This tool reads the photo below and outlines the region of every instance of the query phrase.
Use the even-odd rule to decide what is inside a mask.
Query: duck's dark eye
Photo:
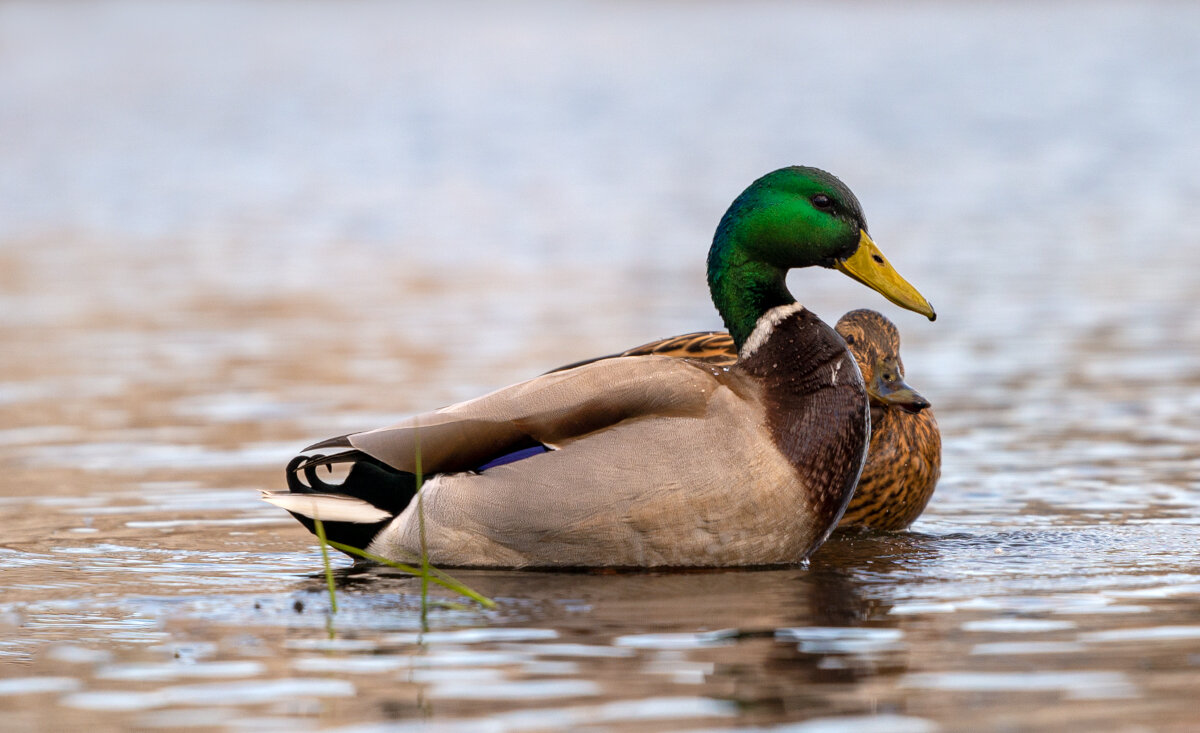
[[[822,194],[816,194],[811,199],[813,206],[820,210],[826,211],[832,208],[833,203],[829,196]]]
[[[852,335],[847,335],[845,339],[846,343],[849,345],[854,345],[856,340],[854,336]]]

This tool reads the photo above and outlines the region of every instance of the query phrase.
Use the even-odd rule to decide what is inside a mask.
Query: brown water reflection
[[[817,6],[766,3],[488,8],[391,4],[144,3],[129,1],[84,4],[0,3],[0,575],[0,730],[466,730],[722,730],[780,726],[796,731],[1193,730],[1200,674],[1200,421],[1200,249],[1197,198],[1197,9],[1180,4]],[[570,362],[671,334],[718,326],[703,288],[703,252],[719,213],[752,176],[791,161],[824,165],[844,176],[863,200],[876,238],[939,308],[936,325],[901,313],[832,272],[796,273],[794,291],[827,321],[855,307],[883,308],[901,327],[909,381],[936,404],[945,444],[943,482],[912,532],[836,536],[802,569],[674,574],[462,573],[466,582],[501,601],[497,611],[436,607],[422,634],[416,584],[385,570],[338,566],[340,612],[331,619],[312,536],[257,498],[299,447],[337,432],[369,428]],[[793,74],[757,74],[767,59]]]

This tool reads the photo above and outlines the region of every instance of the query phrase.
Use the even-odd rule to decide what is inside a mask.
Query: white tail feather
[[[331,494],[311,494],[263,491],[261,498],[269,503],[294,513],[325,522],[375,523],[391,519],[393,515],[365,501],[350,496]]]

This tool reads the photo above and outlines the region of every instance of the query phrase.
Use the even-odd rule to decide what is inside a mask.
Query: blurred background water
[[[227,2],[0,2],[0,514],[0,729],[347,730],[664,730],[1193,730],[1200,673],[1200,320],[1195,315],[1200,282],[1200,7],[1184,2],[949,3],[615,2]],[[720,327],[704,286],[704,257],[717,220],[733,197],[759,174],[794,162],[822,166],[840,175],[862,199],[876,242],[939,309],[933,325],[828,270],[792,274],[797,297],[830,322],[851,307],[880,308],[900,325],[909,382],[933,401],[946,444],[942,481],[927,512],[908,533],[834,537],[805,568],[760,572],[611,575],[465,572],[464,580],[500,600],[499,611],[436,609],[423,635],[412,581],[340,560],[341,608],[331,625],[312,536],[257,498],[257,489],[280,487],[284,462],[308,442],[472,396],[564,363],[677,333]]]

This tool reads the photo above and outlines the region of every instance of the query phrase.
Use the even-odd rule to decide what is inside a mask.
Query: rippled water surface
[[[953,731],[958,730],[1194,730],[1200,675],[1200,182],[1200,10],[1188,3],[959,4],[603,3],[426,6],[368,2],[70,3],[0,2],[0,361],[0,730],[599,730]],[[719,326],[703,284],[704,253],[723,208],[756,175],[798,161],[838,172],[863,200],[876,241],[940,311],[932,325],[829,270],[793,274],[796,295],[830,322],[850,307],[879,307],[900,325],[909,381],[933,401],[945,443],[943,478],[926,514],[906,533],[834,536],[805,567],[766,571],[626,574],[462,572],[461,579],[499,602],[495,611],[441,603],[421,626],[419,585],[401,575],[336,558],[339,612],[332,617],[313,537],[257,495],[282,484],[281,466],[304,444],[477,394],[564,363],[677,333]]]

